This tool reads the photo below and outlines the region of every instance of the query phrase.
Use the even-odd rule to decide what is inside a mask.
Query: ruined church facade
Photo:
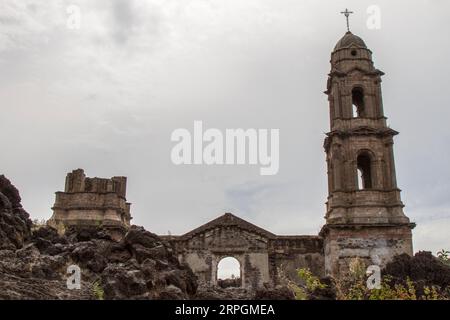
[[[297,268],[308,268],[322,277],[325,273],[324,268],[323,239],[319,236],[284,236],[276,235],[252,224],[230,213],[225,214],[181,236],[163,236],[163,238],[171,243],[180,261],[189,265],[197,276],[200,283],[207,286],[216,286],[218,282],[218,265],[223,258],[232,257],[238,260],[240,267],[240,275],[236,275],[240,278],[242,288],[255,289],[268,285],[276,285],[280,280],[280,274],[295,280]]]
[[[378,265],[382,267],[396,255],[404,253],[412,255],[412,231],[414,225],[403,212],[403,205],[396,179],[393,145],[393,137],[399,133],[388,127],[383,108],[381,85],[383,72],[375,68],[372,58],[372,53],[361,38],[348,31],[337,43],[331,55],[331,70],[328,77],[326,93],[329,103],[330,130],[326,135],[324,146],[327,161],[328,193],[324,226],[318,235],[280,236],[258,227],[232,214],[228,213],[181,236],[161,236],[171,244],[180,261],[189,265],[203,285],[216,286],[218,279],[217,270],[220,260],[226,257],[233,257],[239,260],[241,287],[255,289],[262,286],[279,284],[281,277],[295,278],[297,268],[308,268],[317,276],[338,276],[346,272],[352,259],[360,258],[368,265]],[[126,177],[115,177],[111,179],[86,178],[83,171],[77,170],[67,175],[65,192],[57,192],[52,220],[56,225],[103,224],[127,228],[130,223],[130,204],[125,200]]]

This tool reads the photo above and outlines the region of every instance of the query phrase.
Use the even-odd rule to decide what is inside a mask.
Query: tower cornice
[[[325,134],[329,137],[337,136],[341,137],[356,136],[360,136],[375,135],[381,137],[390,136],[394,136],[399,134],[400,133],[390,128],[380,128],[378,129],[366,126],[360,126],[360,127],[343,130],[334,130],[327,133]]]
[[[384,72],[378,69],[371,70],[367,70],[359,66],[355,66],[345,72],[343,71],[334,69],[327,75],[332,78],[335,77],[341,78],[349,76],[353,71],[360,71],[362,74],[372,76],[384,76],[385,74]]]

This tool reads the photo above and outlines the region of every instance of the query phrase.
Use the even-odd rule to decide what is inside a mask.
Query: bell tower
[[[326,223],[321,232],[324,238],[326,274],[335,275],[344,272],[353,258],[362,258],[368,265],[373,264],[383,266],[395,255],[405,253],[412,255],[412,235],[411,231],[414,226],[405,215],[396,178],[393,148],[393,137],[399,133],[388,127],[384,113],[381,89],[381,77],[385,74],[373,66],[372,53],[361,38],[348,31],[337,43],[331,55],[331,70],[329,74],[326,93],[329,101],[330,131],[326,135],[324,146],[326,154],[329,192],[327,204]]]

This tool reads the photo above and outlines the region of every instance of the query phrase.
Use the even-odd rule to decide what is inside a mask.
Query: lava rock
[[[425,286],[431,287],[432,286],[438,287],[442,289],[450,288],[450,267],[442,262],[431,254],[431,252],[421,251],[412,256],[412,257],[406,254],[395,256],[392,262],[388,263],[381,273],[384,275],[391,276],[394,284],[400,284],[405,285],[406,278],[409,278],[415,285],[418,290],[419,295],[423,294],[423,290]]]
[[[21,248],[24,244],[31,236],[31,229],[32,223],[27,212],[22,208],[20,195],[16,188],[4,175],[0,175],[0,249],[12,249],[12,250]]]
[[[65,235],[59,235],[57,231],[49,226],[32,227],[32,223],[27,212],[21,207],[19,191],[4,176],[0,176],[0,289],[0,299],[183,299],[187,299],[196,293],[197,279],[189,267],[180,264],[169,245],[153,233],[146,231],[143,227],[133,226],[122,236],[122,240],[112,237],[109,229],[101,227],[72,227],[67,229]],[[67,284],[69,266],[79,266],[81,273],[81,289],[68,289]]]

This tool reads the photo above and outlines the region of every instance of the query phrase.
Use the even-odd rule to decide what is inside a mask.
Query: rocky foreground
[[[180,264],[169,243],[141,227],[132,226],[120,241],[115,241],[107,229],[97,228],[70,229],[61,237],[53,228],[46,226],[34,227],[29,215],[22,207],[19,192],[4,175],[0,175],[0,299],[251,299],[255,298],[290,299],[294,297],[290,291],[274,289],[251,292],[238,288],[199,288],[196,277],[187,265]],[[72,264],[81,268],[81,289],[67,289],[68,269]]]
[[[106,229],[99,228],[89,229],[68,229],[64,236],[57,235],[56,230],[46,226],[35,228],[28,214],[22,207],[19,192],[4,175],[0,175],[0,299],[284,299],[294,299],[294,294],[285,287],[267,288],[250,293],[240,288],[204,288],[198,286],[196,277],[187,265],[180,264],[169,243],[141,227],[132,226],[120,241],[115,241]],[[413,257],[402,255],[395,258],[383,271],[383,275],[390,275],[395,283],[404,284],[406,278],[412,280],[421,292],[425,286],[437,286],[441,288],[450,288],[450,266],[444,264],[427,252],[420,252]],[[68,268],[71,264],[81,268],[81,288],[69,290],[67,286]],[[328,279],[324,279],[327,283],[327,288],[314,293],[309,299],[336,299],[336,294],[333,283]]]
[[[113,241],[107,230],[99,229],[70,230],[63,236],[59,236],[54,229],[44,226],[32,232],[32,223],[27,212],[22,207],[19,192],[4,176],[0,176],[0,299],[177,299],[190,299],[196,294],[197,288],[196,278],[189,267],[180,264],[168,244],[163,242],[159,237],[139,227],[132,226],[120,242]],[[81,289],[68,290],[66,282],[69,265],[78,265],[81,269]]]

